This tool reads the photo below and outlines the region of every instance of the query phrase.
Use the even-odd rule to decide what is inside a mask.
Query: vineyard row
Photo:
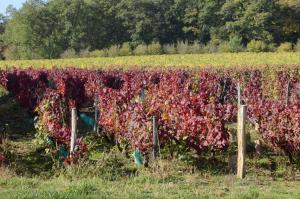
[[[37,127],[40,133],[48,142],[52,142],[59,146],[69,147],[70,139],[70,111],[74,106],[78,109],[91,105],[96,100],[96,105],[100,113],[97,123],[101,127],[101,132],[115,140],[120,144],[144,153],[149,153],[152,148],[152,119],[154,115],[157,120],[158,132],[161,148],[172,142],[194,150],[199,154],[206,151],[223,151],[229,146],[229,134],[225,124],[236,122],[237,108],[237,85],[241,85],[241,102],[248,105],[247,114],[250,121],[258,126],[258,130],[261,136],[274,150],[283,152],[291,158],[300,155],[300,78],[297,67],[274,72],[268,75],[266,71],[254,70],[211,70],[207,69],[199,70],[181,70],[147,71],[138,70],[126,71],[107,71],[70,68],[64,69],[55,68],[51,69],[13,69],[0,71],[0,84],[11,93],[20,104],[37,117]],[[76,152],[70,157],[66,158],[65,162],[70,162],[85,154],[88,148],[81,137],[76,140]]]

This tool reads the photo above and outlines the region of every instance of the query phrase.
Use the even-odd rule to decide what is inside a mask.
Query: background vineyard
[[[228,67],[239,68],[243,67],[250,68],[261,68],[267,66],[269,66],[275,69],[280,68],[284,68],[285,65],[298,64],[300,63],[300,53],[282,52],[280,53],[230,53],[208,54],[187,54],[165,55],[132,56],[112,57],[84,58],[40,60],[9,60],[0,62],[0,67],[4,69],[6,67],[10,68],[14,66],[19,67],[33,67],[35,68],[46,67],[50,68],[54,66],[61,67],[76,67],[87,68],[110,69],[119,69],[124,70],[132,68],[141,69],[149,69],[176,68],[221,68]]]

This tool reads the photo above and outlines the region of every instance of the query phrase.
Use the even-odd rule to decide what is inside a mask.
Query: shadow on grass
[[[191,163],[198,171],[206,173],[210,173],[212,175],[222,175],[229,174],[228,163],[223,157],[205,157],[205,156],[203,157],[195,158]]]
[[[33,138],[35,131],[33,120],[33,119],[25,109],[21,107],[20,106],[14,99],[11,95],[7,94],[0,96],[0,124],[1,126],[6,128],[5,132],[9,139],[15,140]]]
[[[14,169],[16,174],[22,176],[30,177],[35,176],[44,176],[46,177],[51,175],[52,167],[53,163],[51,158],[44,153],[44,149],[36,149],[36,150],[25,153],[17,154],[15,153],[11,154],[10,160]]]
[[[5,147],[7,162],[17,175],[26,176],[40,175],[43,173],[49,172],[52,168],[52,159],[46,155],[44,149],[39,149],[34,146],[33,141],[35,133],[35,130],[32,116],[28,112],[28,111],[20,106],[11,95],[6,92],[3,88],[0,88],[0,127],[5,128],[4,132],[8,144],[1,147]]]

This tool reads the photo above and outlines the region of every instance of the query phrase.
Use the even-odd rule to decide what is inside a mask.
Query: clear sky
[[[5,14],[6,8],[7,6],[11,4],[12,5],[16,8],[19,9],[26,0],[0,0],[0,12],[1,14]]]

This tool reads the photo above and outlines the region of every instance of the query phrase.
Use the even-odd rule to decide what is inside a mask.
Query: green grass
[[[157,173],[150,173],[143,170],[138,176],[129,178],[124,178],[113,181],[106,180],[96,177],[82,178],[78,176],[71,179],[62,176],[56,177],[46,180],[38,177],[30,178],[18,177],[0,178],[0,198],[6,199],[7,198],[25,199],[41,198],[50,198],[54,199],[59,198],[149,198],[233,198],[239,199],[266,198],[300,198],[300,189],[299,191],[300,182],[280,180],[274,181],[266,177],[248,175],[244,180],[237,180],[235,176],[231,175],[220,175],[216,176],[206,175],[202,175],[198,173],[188,173],[181,175],[174,173],[172,180],[165,180]]]
[[[33,199],[37,198],[41,199],[102,198],[122,198],[126,199],[151,198],[174,198],[179,199],[207,198],[211,199],[222,198],[250,199],[255,198],[276,198],[281,199],[296,198],[300,198],[300,181],[294,181],[284,166],[284,164],[278,165],[278,169],[273,173],[268,168],[269,157],[255,158],[247,158],[247,174],[245,179],[241,180],[237,179],[235,175],[229,174],[226,170],[226,159],[223,157],[229,154],[220,154],[220,156],[216,156],[218,160],[209,158],[195,159],[192,161],[181,161],[177,159],[163,159],[151,164],[149,168],[136,168],[132,159],[123,157],[125,156],[114,147],[108,151],[96,151],[94,148],[93,155],[94,160],[86,160],[82,161],[77,165],[69,166],[65,168],[53,169],[49,168],[49,163],[51,160],[44,159],[45,155],[43,151],[37,148],[32,145],[32,140],[23,138],[25,139],[9,140],[9,149],[12,153],[11,163],[16,163],[0,169],[0,199]],[[278,157],[277,163],[287,160],[283,157]]]
[[[289,64],[300,64],[300,53],[284,53],[227,53],[207,54],[163,55],[141,56],[108,57],[90,58],[59,59],[47,60],[28,60],[6,61],[0,61],[0,68],[10,67],[14,66],[21,67],[26,67],[30,66],[37,67],[50,67],[54,66],[63,67],[71,66],[82,67],[92,67],[109,69],[114,68],[121,68],[125,69],[134,67],[143,68],[161,68],[161,66],[168,67],[181,67],[185,66],[192,67],[209,67],[213,66],[218,67],[244,66],[259,67],[267,65],[275,65],[277,66]]]

